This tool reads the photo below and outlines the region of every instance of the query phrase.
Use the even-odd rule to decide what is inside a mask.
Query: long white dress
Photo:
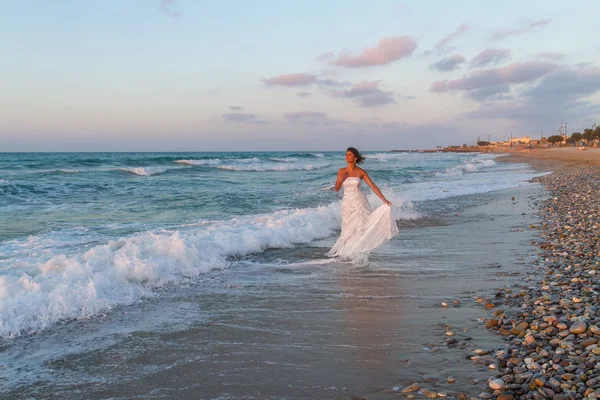
[[[385,204],[373,211],[365,195],[360,188],[361,178],[355,177],[348,177],[343,183],[344,193],[341,208],[342,221],[341,226],[341,235],[327,255],[331,257],[346,258],[352,258],[369,252],[398,234],[397,224],[392,216],[391,207]]]

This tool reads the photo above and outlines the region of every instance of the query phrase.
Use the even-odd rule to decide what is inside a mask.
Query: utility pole
[[[565,122],[561,122],[560,125],[560,135],[562,135],[565,139],[567,136],[567,123]]]

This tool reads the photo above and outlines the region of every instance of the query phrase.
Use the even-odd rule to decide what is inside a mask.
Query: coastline
[[[600,190],[600,151],[596,149],[557,148],[552,149],[511,154],[498,160],[505,162],[525,162],[538,171],[552,171],[554,173],[533,179],[543,185],[551,196],[540,204],[541,223],[529,227],[539,230],[539,239],[531,243],[537,247],[540,257],[531,270],[531,282],[523,284],[519,292],[505,293],[491,301],[492,312],[486,323],[486,327],[497,332],[505,339],[506,349],[495,354],[498,373],[487,381],[488,391],[480,393],[479,398],[515,399],[551,399],[562,400],[600,397],[600,349],[598,341],[600,334],[600,286],[595,275],[600,267],[600,227],[598,220],[600,205],[597,194]]]

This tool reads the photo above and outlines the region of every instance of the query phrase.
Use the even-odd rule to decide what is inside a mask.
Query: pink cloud
[[[376,47],[365,49],[359,56],[354,56],[348,53],[341,53],[335,60],[331,60],[330,64],[343,67],[356,68],[383,65],[393,62],[405,57],[410,56],[417,47],[416,41],[411,37],[404,35],[405,36],[387,37],[380,40]]]
[[[435,48],[439,53],[446,53],[454,50],[454,47],[448,49],[448,45],[454,40],[463,34],[470,30],[470,26],[466,25],[467,24],[462,23],[456,30],[447,36],[438,41]]]
[[[454,90],[465,91],[474,90],[489,86],[510,83],[515,84],[535,80],[557,69],[558,65],[546,62],[532,61],[521,63],[514,63],[503,67],[478,71],[459,79],[434,82],[430,87],[430,91],[435,92],[445,92]]]
[[[290,86],[307,86],[314,83],[317,83],[318,80],[316,75],[314,75],[303,73],[296,73],[294,74],[285,74],[274,77],[273,78],[263,79],[263,82],[268,85]]]

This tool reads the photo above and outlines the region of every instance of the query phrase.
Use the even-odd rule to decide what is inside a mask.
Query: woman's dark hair
[[[353,147],[350,147],[346,150],[352,152],[355,157],[357,158],[356,163],[357,164],[361,164],[364,160],[365,158],[361,155],[357,149]]]

